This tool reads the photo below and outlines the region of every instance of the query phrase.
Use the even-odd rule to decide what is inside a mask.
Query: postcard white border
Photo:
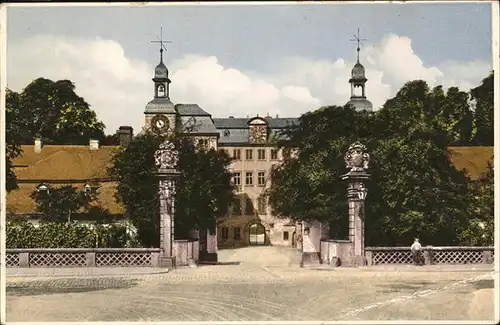
[[[5,92],[7,81],[6,49],[7,27],[7,7],[58,7],[63,6],[82,7],[119,6],[206,6],[229,5],[292,5],[351,4],[395,4],[450,3],[484,3],[490,2],[492,6],[492,47],[493,69],[495,74],[494,93],[494,122],[495,128],[494,133],[495,141],[494,152],[495,208],[495,254],[496,258],[494,263],[495,277],[495,320],[497,324],[500,319],[500,257],[500,217],[500,132],[500,78],[499,74],[500,62],[499,38],[500,32],[499,13],[499,3],[488,0],[478,1],[456,0],[442,1],[337,1],[295,2],[291,1],[275,2],[236,2],[183,2],[155,3],[141,2],[119,3],[38,3],[34,4],[22,3],[0,4],[0,152],[0,257],[0,323],[5,325],[6,309],[6,298],[5,239],[5,214],[6,210],[5,171],[5,142],[1,139],[5,139]],[[117,322],[121,324],[236,324],[348,324],[492,324],[492,321],[337,321],[317,322],[309,321],[224,321],[204,321],[202,322]],[[108,324],[112,322],[58,322],[58,324]],[[53,324],[53,322],[9,322],[9,324]]]

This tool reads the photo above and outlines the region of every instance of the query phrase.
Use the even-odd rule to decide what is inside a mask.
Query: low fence
[[[161,248],[46,248],[22,249],[6,249],[6,267],[13,267],[31,268],[41,267],[150,267],[158,267]],[[176,266],[182,266],[189,265],[191,260],[198,264],[199,256],[199,242],[190,240],[174,240],[173,253],[176,262]]]
[[[157,267],[161,250],[157,248],[55,248],[35,249],[6,249],[6,267],[113,267],[130,267],[134,266],[139,267]]]
[[[424,263],[429,265],[436,264],[492,264],[494,261],[494,247],[475,247],[453,246],[445,246],[439,247],[427,246],[422,248],[422,252],[424,259]],[[365,247],[365,255],[368,266],[372,265],[391,264],[413,264],[412,254],[409,247]]]

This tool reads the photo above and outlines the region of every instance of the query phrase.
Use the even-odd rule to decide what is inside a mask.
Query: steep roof
[[[107,177],[107,169],[115,152],[119,150],[119,146],[103,146],[96,150],[90,150],[88,146],[78,145],[45,145],[40,153],[35,153],[33,145],[21,145],[23,153],[13,161],[15,173],[18,179],[40,180],[49,179],[65,180],[70,179],[85,179]]]
[[[208,112],[204,111],[198,104],[176,104],[175,107],[178,114],[182,116],[211,116]]]
[[[14,170],[19,181],[19,189],[7,194],[7,213],[27,214],[36,212],[36,206],[30,195],[41,181],[47,181],[58,182],[52,186],[59,187],[66,185],[71,185],[77,188],[83,188],[87,180],[103,178],[108,178],[107,170],[115,153],[119,150],[119,146],[103,146],[96,150],[90,150],[89,146],[77,145],[45,145],[40,153],[35,153],[33,145],[21,145],[23,153],[13,160]],[[114,198],[116,183],[105,180],[99,183],[99,192],[97,204],[115,214],[124,213],[124,208]]]
[[[201,134],[208,135],[217,135],[219,134],[215,126],[210,114],[203,110],[199,105],[195,104],[177,104],[175,107],[177,112],[179,116],[179,120],[181,132],[185,133],[189,133],[193,135]]]
[[[213,120],[216,128],[220,129],[224,129],[241,128],[241,129],[248,128],[248,123],[252,118],[235,118],[229,117],[231,118],[214,118]],[[281,129],[294,124],[298,123],[298,118],[274,118],[264,117],[263,119],[267,121],[269,128],[274,129]]]
[[[31,214],[36,213],[36,205],[35,201],[31,199],[30,194],[36,189],[37,183],[22,183],[18,184],[19,189],[8,193],[6,209],[7,214]],[[115,200],[114,195],[116,191],[117,182],[101,182],[98,189],[98,195],[96,205],[106,209],[113,214],[121,214],[125,212],[125,208]],[[55,187],[61,187],[66,185],[70,185],[81,190],[85,184],[83,183],[71,184],[67,183],[52,185]]]
[[[488,162],[493,163],[494,151],[494,147],[490,146],[478,146],[474,147],[450,147],[449,150],[451,154],[451,160],[454,166],[459,170],[465,169],[468,173],[471,178],[475,179],[479,177],[487,170]]]
[[[229,118],[214,118],[213,121],[219,133],[219,144],[223,146],[228,145],[249,144],[249,123],[257,117],[249,118],[235,118],[231,117]],[[266,122],[269,129],[269,139],[271,139],[277,135],[280,131],[294,124],[298,123],[298,118],[280,118],[258,117]]]

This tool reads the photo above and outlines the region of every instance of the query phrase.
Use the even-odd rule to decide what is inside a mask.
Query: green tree
[[[31,197],[37,204],[37,211],[38,211],[50,217],[58,219],[64,216],[70,223],[72,214],[79,211],[89,209],[91,204],[95,199],[95,195],[80,190],[70,185],[64,186],[57,188],[52,187],[46,184],[47,190],[36,190],[32,192]]]
[[[450,138],[442,122],[435,118],[444,106],[436,100],[446,101],[446,97],[440,95],[440,88],[430,91],[425,82],[417,81],[406,85],[376,113],[357,112],[351,107],[329,107],[301,116],[297,125],[284,132],[285,138],[279,144],[283,150],[298,150],[298,155],[284,161],[271,172],[271,188],[266,192],[272,207],[279,215],[298,220],[316,219],[330,222],[331,235],[341,239],[347,236],[346,182],[340,180],[340,176],[345,173],[344,156],[350,144],[355,141],[361,141],[367,146],[372,158],[370,167],[371,181],[367,184],[369,191],[367,199],[366,237],[367,245],[408,245],[416,235],[425,243],[450,245],[459,243],[459,235],[468,225],[469,208],[467,199],[469,194],[467,175],[462,171],[457,171],[452,164],[447,148],[450,142]]]
[[[35,137],[40,137],[49,142],[57,144],[87,144],[90,137],[100,140],[104,138],[104,124],[97,120],[96,114],[85,100],[76,94],[74,84],[68,80],[53,81],[45,78],[38,78],[30,83],[20,94],[9,91],[12,95],[7,98],[7,106],[18,107],[14,112],[17,120],[22,121],[20,125],[22,133],[21,143],[26,144],[31,143]]]
[[[471,97],[475,104],[474,118],[475,124],[473,137],[475,145],[488,146],[493,146],[494,142],[494,129],[493,125],[494,119],[494,74],[492,70],[489,76],[482,80],[482,84],[470,91]]]
[[[12,160],[21,154],[22,150],[20,145],[22,137],[22,126],[24,122],[21,118],[23,115],[21,112],[20,99],[18,94],[7,89],[6,96],[6,111],[5,115],[6,121],[6,155],[5,159],[6,167],[6,190],[9,192],[18,189],[16,176],[13,170],[13,165]]]
[[[478,246],[494,245],[494,172],[493,165],[489,162],[486,172],[481,175],[481,177],[475,180],[470,183],[471,191],[471,197],[470,201],[473,208],[471,212],[471,225],[461,234],[463,242],[467,245]]]
[[[187,238],[191,229],[199,229],[214,228],[216,221],[216,217],[226,214],[226,210],[233,197],[233,189],[230,179],[231,175],[228,169],[230,160],[224,151],[206,150],[200,147],[196,148],[190,139],[177,136],[171,140],[176,144],[179,154],[179,161],[178,168],[181,173],[180,178],[177,183],[175,199],[175,238]],[[157,169],[153,155],[165,138],[151,132],[146,132],[135,137],[127,147],[123,147],[116,155],[113,160],[113,165],[108,172],[118,178],[117,199],[125,205],[129,216],[138,233],[139,238],[144,247],[157,247],[159,243],[159,203]]]

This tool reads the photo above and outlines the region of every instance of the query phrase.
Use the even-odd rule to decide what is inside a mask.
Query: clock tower
[[[169,72],[163,61],[164,41],[160,40],[161,41],[152,41],[160,43],[160,62],[156,67],[154,77],[152,80],[154,85],[154,98],[146,106],[145,113],[145,128],[151,130],[162,133],[169,133],[174,131],[176,126],[176,119],[177,113],[174,104],[171,102],[169,93],[171,80],[169,78]]]

